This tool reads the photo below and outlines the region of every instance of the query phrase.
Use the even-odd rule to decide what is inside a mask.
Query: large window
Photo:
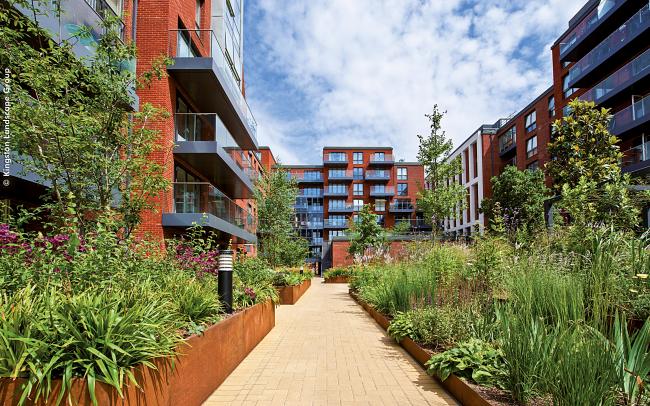
[[[555,101],[554,96],[550,96],[548,100],[548,109],[549,117],[554,117],[555,115]]]
[[[330,241],[333,237],[344,236],[345,236],[345,231],[343,230],[330,230],[329,233],[329,237]]]
[[[525,126],[526,132],[530,132],[536,129],[536,111],[534,111],[530,113],[525,117]]]
[[[356,180],[363,180],[363,168],[362,168],[357,167],[353,168],[353,179]]]
[[[364,200],[362,199],[354,199],[353,202],[353,210],[355,211],[360,211],[364,204]]]
[[[526,169],[528,170],[532,170],[533,171],[539,169],[539,162],[536,160],[527,165]]]
[[[565,98],[569,97],[574,93],[575,89],[569,87],[570,76],[568,74],[563,77],[563,93]]]
[[[537,154],[537,136],[532,136],[534,137],[529,138],[526,143],[526,153],[528,159],[536,154]]]
[[[345,153],[343,152],[330,152],[328,155],[328,159],[329,161],[340,162],[345,162],[347,161],[347,157]]]
[[[346,200],[342,199],[331,199],[328,201],[328,205],[329,209],[344,209],[346,206]]]
[[[500,136],[499,141],[499,147],[501,153],[509,149],[515,145],[516,135],[516,126],[512,125],[505,133]]]
[[[400,196],[404,196],[408,195],[408,184],[406,183],[398,183],[397,186],[397,195]]]
[[[363,184],[361,183],[357,183],[353,184],[353,195],[358,196],[363,196],[364,192]]]
[[[397,180],[407,180],[408,178],[408,171],[406,167],[398,167],[397,170]]]
[[[386,209],[386,200],[384,199],[378,199],[376,200],[375,201],[375,211],[385,211]]]
[[[347,190],[347,185],[345,184],[339,184],[336,183],[328,185],[328,191],[331,193],[345,193]]]
[[[363,153],[361,152],[353,152],[353,164],[363,164]]]

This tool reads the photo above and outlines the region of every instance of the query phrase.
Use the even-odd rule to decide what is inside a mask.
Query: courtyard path
[[[382,330],[366,312],[349,297],[347,284],[323,284],[322,279],[316,278],[307,292],[295,305],[284,305],[276,308],[276,326],[212,395],[203,406],[233,405],[456,405],[457,403],[437,382],[430,378],[414,360]]]

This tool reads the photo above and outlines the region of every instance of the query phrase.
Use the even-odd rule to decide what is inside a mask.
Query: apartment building
[[[322,165],[282,165],[298,183],[300,191],[296,203],[296,226],[299,233],[310,241],[311,253],[309,261],[316,262],[326,269],[332,265],[331,243],[336,237],[344,238],[351,223],[356,217],[356,213],[366,204],[371,204],[374,212],[378,215],[378,222],[387,228],[392,228],[398,223],[408,223],[408,228],[413,232],[425,232],[431,230],[416,207],[417,192],[424,187],[424,171],[421,164],[414,162],[395,161],[392,147],[324,147]]]
[[[650,116],[650,52],[650,2],[643,0],[591,0],[570,20],[567,30],[561,35],[552,47],[553,73],[553,91],[559,115],[567,115],[569,107],[567,103],[575,97],[594,102],[599,106],[610,108],[613,116],[609,131],[621,139],[620,146],[623,153],[622,171],[634,175],[646,175],[650,166],[649,120]]]
[[[495,135],[507,120],[502,119],[493,124],[485,124],[480,127],[454,151],[449,156],[450,161],[457,159],[461,160],[462,173],[455,179],[449,179],[448,182],[455,182],[464,186],[466,190],[466,199],[462,208],[458,206],[455,216],[447,218],[443,221],[444,234],[451,238],[468,237],[483,231],[485,226],[484,214],[480,210],[481,204],[484,198],[489,192],[491,176],[501,169],[501,164],[495,161],[493,155],[494,151],[491,147]]]
[[[147,70],[159,55],[169,55],[174,61],[167,68],[168,78],[138,92],[141,102],[149,102],[174,113],[159,126],[161,144],[173,148],[158,152],[151,158],[164,166],[166,176],[174,183],[171,191],[158,197],[155,202],[158,209],[145,214],[140,232],[160,239],[180,234],[195,223],[202,224],[215,232],[221,244],[254,253],[256,244],[256,216],[253,198],[254,182],[262,168],[256,137],[257,125],[244,96],[243,47],[243,0],[202,0],[162,1],[140,0],[138,4],[135,35],[134,39],[139,50],[138,73]]]

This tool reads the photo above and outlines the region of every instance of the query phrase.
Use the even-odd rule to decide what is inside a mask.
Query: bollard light
[[[233,293],[233,250],[221,250],[219,257],[218,282],[218,292],[220,299],[224,306],[224,308],[227,313],[232,313]]]

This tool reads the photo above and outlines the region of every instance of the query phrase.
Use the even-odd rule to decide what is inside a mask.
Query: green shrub
[[[276,277],[276,272],[271,269],[262,259],[256,258],[245,258],[235,262],[233,268],[233,308],[239,309],[265,302],[270,300],[277,304],[279,298],[277,290],[273,284]]]
[[[416,342],[429,348],[436,349],[441,347],[446,348],[458,342],[467,339],[470,335],[470,324],[474,316],[469,309],[462,309],[446,306],[444,307],[430,307],[414,309],[407,312],[398,312],[391,321],[388,330],[389,335],[399,342],[406,337],[410,338]]]
[[[502,351],[488,343],[477,339],[471,339],[467,341],[460,343],[453,348],[442,353],[434,355],[426,364],[428,374],[437,375],[443,381],[447,379],[452,373],[458,376],[470,379],[478,384],[489,386],[495,386],[503,388],[503,383],[506,367]]]

